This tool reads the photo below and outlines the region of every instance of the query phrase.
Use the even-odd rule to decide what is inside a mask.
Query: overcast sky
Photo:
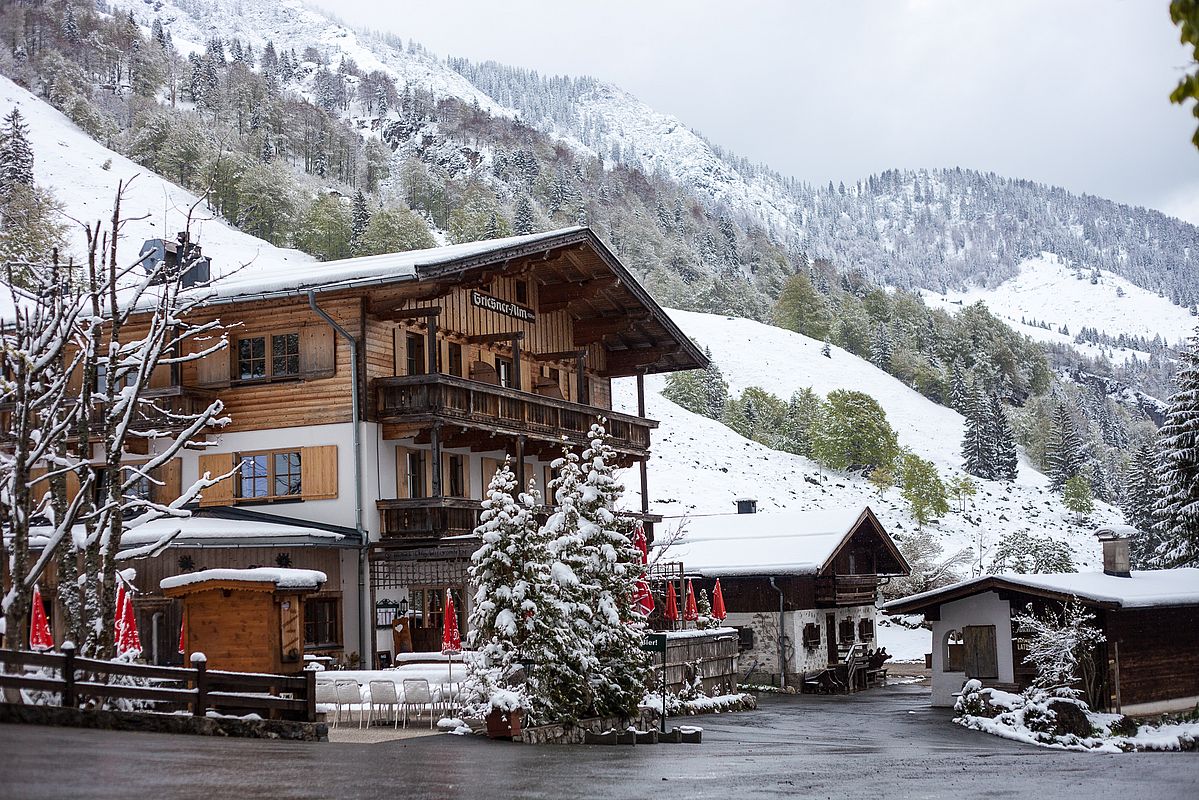
[[[321,0],[320,4],[353,25],[388,30],[423,43],[437,54],[500,61],[549,73],[588,74],[620,86],[735,152],[811,182],[850,181],[890,167],[963,166],[1047,182],[1121,201],[1159,208],[1199,223],[1199,154],[1189,142],[1194,123],[1187,110],[1168,103],[1168,93],[1189,61],[1168,18],[1168,0],[947,0],[791,2],[735,2],[731,0],[607,0],[585,3],[482,0],[381,4],[374,0]]]

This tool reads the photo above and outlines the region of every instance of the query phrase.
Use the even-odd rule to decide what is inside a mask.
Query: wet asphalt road
[[[533,747],[446,735],[373,744],[298,743],[130,733],[104,733],[63,728],[0,725],[0,799],[60,798],[357,798],[669,798],[683,800],[756,797],[875,798],[1103,798],[1169,800],[1199,798],[1199,753],[1100,755],[1058,752],[1010,742],[951,725],[948,714],[928,707],[926,686],[894,686],[847,697],[785,697],[764,699],[759,711],[686,719],[705,728],[704,744],[627,747]]]

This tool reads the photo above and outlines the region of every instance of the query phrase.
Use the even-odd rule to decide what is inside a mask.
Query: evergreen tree
[[[551,579],[548,541],[535,522],[534,512],[539,500],[533,492],[516,495],[517,485],[508,458],[491,479],[476,532],[482,542],[472,557],[468,573],[475,590],[466,642],[475,655],[467,664],[468,674],[464,689],[466,712],[472,716],[484,716],[492,710],[511,711],[518,707],[526,709],[534,722],[543,723],[575,719],[575,695],[584,677],[570,671],[569,640],[560,635],[566,625],[561,604]]]
[[[529,200],[523,193],[518,199],[514,212],[513,233],[517,235],[526,235],[534,232],[534,221],[533,210]]]
[[[351,216],[351,231],[349,241],[349,249],[352,256],[362,255],[362,244],[371,218],[371,214],[367,206],[366,197],[362,191],[358,190],[353,197]]]
[[[802,334],[818,340],[824,340],[830,333],[831,317],[826,300],[817,292],[808,275],[801,273],[789,277],[783,286],[773,310],[773,320],[776,325]]]
[[[871,347],[870,361],[880,369],[890,372],[891,368],[891,343],[889,331],[885,325],[878,325]]]
[[[80,40],[80,32],[77,21],[75,16],[74,7],[71,2],[66,2],[61,28],[63,36],[68,43],[73,44],[77,44]]]
[[[29,140],[28,129],[18,108],[14,107],[4,119],[0,131],[0,204],[18,187],[33,187],[33,172],[34,154]]]
[[[1152,442],[1146,441],[1135,449],[1123,475],[1123,491],[1120,498],[1120,507],[1126,523],[1137,529],[1138,535],[1132,542],[1132,559],[1134,567],[1145,568],[1156,551],[1160,540],[1155,530],[1156,480],[1156,458]]]
[[[1069,479],[1080,474],[1086,460],[1082,440],[1067,405],[1060,401],[1055,408],[1046,445],[1045,458],[1052,489],[1056,491],[1061,491]]]
[[[995,477],[994,450],[989,406],[980,386],[976,386],[965,409],[965,432],[962,447],[965,472],[987,480]]]
[[[964,414],[970,398],[970,394],[967,388],[960,363],[956,360],[950,364],[948,380],[949,384],[949,401],[950,407]]]
[[[1199,566],[1199,329],[1181,355],[1179,369],[1176,377],[1177,391],[1170,397],[1165,421],[1159,433],[1157,482],[1159,497],[1155,510],[1156,523],[1154,529],[1160,540],[1151,561],[1159,567]]]
[[[700,375],[701,391],[705,410],[700,412],[712,419],[720,419],[723,414],[729,398],[729,392],[728,385],[719,366],[713,358],[710,349],[705,346],[704,353],[709,362]]]
[[[992,451],[992,477],[997,480],[1014,481],[1018,474],[1019,460],[1014,434],[1009,423],[998,394],[992,394],[989,409],[990,439]]]

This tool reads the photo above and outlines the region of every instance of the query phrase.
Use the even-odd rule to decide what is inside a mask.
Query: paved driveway
[[[694,718],[705,729],[704,744],[627,747],[530,747],[448,735],[370,744],[273,742],[0,725],[0,797],[7,798],[266,798],[604,798],[718,798],[726,800],[749,797],[888,798],[1019,798],[1023,800],[1101,798],[1199,799],[1199,753],[1099,755],[1057,752],[1009,742],[951,725],[947,713],[927,707],[927,687],[895,686],[847,697],[767,697],[758,711]]]

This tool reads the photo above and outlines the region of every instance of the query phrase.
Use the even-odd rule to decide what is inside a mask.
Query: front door
[[[996,632],[995,626],[965,626],[963,630],[964,660],[964,672],[968,678],[993,679],[998,678],[997,659]]]
[[[828,656],[828,664],[834,664],[839,663],[839,656],[835,618],[833,614],[826,614],[826,636]]]

